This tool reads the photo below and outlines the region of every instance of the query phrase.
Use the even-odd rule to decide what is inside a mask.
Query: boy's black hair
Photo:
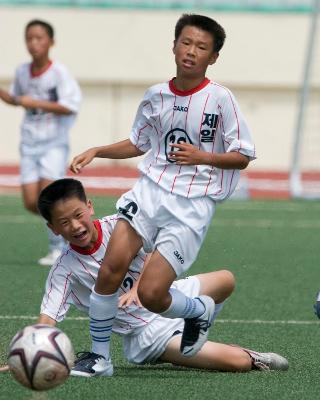
[[[25,30],[25,35],[26,35],[29,28],[33,26],[39,25],[43,27],[46,31],[48,35],[51,39],[54,39],[54,30],[53,26],[49,23],[45,21],[36,19],[35,19],[33,20],[32,20],[26,25]]]
[[[225,32],[223,27],[214,20],[208,17],[202,15],[192,14],[183,14],[179,19],[176,24],[175,29],[175,42],[178,39],[182,31],[185,26],[193,26],[205,31],[211,34],[213,38],[214,46],[214,52],[219,52],[223,46],[226,36]]]
[[[69,178],[65,178],[54,181],[42,190],[39,196],[37,205],[40,213],[43,218],[44,218],[50,223],[52,222],[51,217],[51,213],[54,206],[57,201],[61,200],[65,200],[74,197],[87,204],[87,199],[85,191],[81,182],[75,179]]]

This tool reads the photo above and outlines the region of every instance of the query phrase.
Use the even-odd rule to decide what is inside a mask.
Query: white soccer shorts
[[[168,319],[159,315],[154,320],[145,327],[141,328],[139,331],[132,335],[123,336],[124,354],[128,361],[135,364],[155,363],[164,352],[169,341],[173,337],[175,333],[182,333],[184,326],[184,320],[179,318],[175,319]],[[195,297],[200,294],[200,282],[197,277],[191,275],[191,277],[174,282],[171,286],[178,289],[188,296]]]
[[[151,252],[156,249],[164,256],[171,265],[177,276],[188,270],[196,258],[205,236],[215,210],[215,203],[212,199],[205,197],[189,199],[166,191],[147,177],[143,176],[138,180],[133,189],[121,196],[117,203],[120,218],[125,218],[142,238],[145,252]]]
[[[28,155],[22,153],[21,158],[20,167],[21,183],[25,184],[37,182],[43,179],[51,180],[53,181],[65,177],[68,160],[69,151],[68,146],[56,146],[48,149],[40,154]]]

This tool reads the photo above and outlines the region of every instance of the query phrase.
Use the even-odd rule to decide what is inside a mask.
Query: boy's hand
[[[172,148],[177,148],[177,150],[169,152],[169,156],[171,160],[176,162],[176,164],[181,165],[195,165],[204,164],[204,152],[200,150],[195,146],[194,145],[185,143],[186,144],[176,144],[172,143]]]
[[[126,293],[119,297],[119,300],[118,307],[121,308],[125,309],[124,308],[128,307],[133,304],[139,307],[142,307],[142,305],[138,297],[137,290],[137,285],[138,284],[134,285],[130,291]]]
[[[70,166],[70,170],[76,174],[81,172],[82,168],[88,164],[94,159],[96,155],[96,151],[94,147],[84,152],[79,155],[74,157],[72,161]]]
[[[0,372],[5,372],[9,371],[9,366],[7,365],[3,365],[1,366],[0,367]]]

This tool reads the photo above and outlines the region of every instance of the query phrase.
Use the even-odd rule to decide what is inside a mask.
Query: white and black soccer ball
[[[8,363],[11,373],[18,382],[27,387],[34,390],[48,390],[64,382],[68,377],[74,362],[74,353],[72,345],[67,335],[57,328],[46,325],[37,324],[26,327],[18,332],[13,338],[9,346],[8,359]]]

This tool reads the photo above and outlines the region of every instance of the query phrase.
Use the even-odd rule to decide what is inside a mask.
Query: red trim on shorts
[[[94,243],[93,247],[89,249],[85,249],[81,247],[79,247],[70,243],[70,247],[75,251],[80,254],[85,255],[90,255],[94,253],[98,250],[102,243],[102,230],[101,225],[99,220],[98,220],[93,221],[93,222],[98,233],[98,237],[96,242]]]
[[[174,80],[177,78],[172,78],[169,82],[169,87],[172,92],[176,95],[181,96],[188,96],[193,94],[201,90],[210,83],[210,80],[209,79],[205,77],[203,81],[197,86],[196,87],[189,90],[184,91],[177,89],[174,83]]]

